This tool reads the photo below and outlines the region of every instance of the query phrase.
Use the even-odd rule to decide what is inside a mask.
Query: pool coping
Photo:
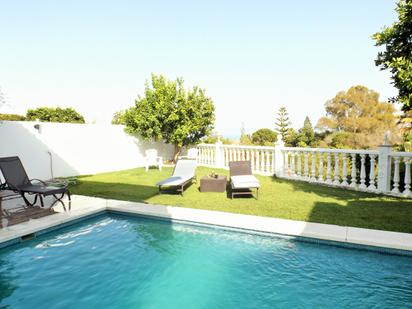
[[[345,244],[350,244],[408,251],[412,251],[412,234],[334,225],[258,216],[171,206],[167,206],[98,198],[79,196],[74,196],[81,199],[84,204],[68,212],[59,213],[0,229],[0,248],[20,242],[23,237],[33,234],[40,234],[72,224],[80,220],[106,212],[114,212],[167,219],[223,227],[266,233],[313,239]]]

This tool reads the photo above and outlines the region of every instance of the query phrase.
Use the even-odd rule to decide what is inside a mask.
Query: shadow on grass
[[[371,193],[352,190],[343,188],[333,187],[316,183],[310,183],[303,181],[297,180],[281,179],[283,178],[272,177],[272,181],[281,184],[287,184],[292,186],[294,191],[297,191],[309,193],[313,193],[320,196],[328,198],[332,198],[344,201],[365,199],[366,198],[372,198],[375,200],[381,200],[384,202],[391,198],[386,196]],[[411,203],[411,200],[405,200],[393,198],[395,200],[400,203]]]
[[[81,178],[78,178],[78,182],[70,188],[72,193],[75,194],[85,195],[104,198],[112,199],[113,198],[121,200],[137,202],[146,202],[146,200],[158,194],[158,188],[155,186],[150,186],[137,184],[133,184],[114,182],[85,181],[81,181]]]
[[[321,202],[316,202],[311,211],[307,221],[313,222],[333,224],[343,226],[359,227],[373,229],[412,233],[412,202],[390,201],[379,202],[373,201],[350,201],[344,206],[333,203]]]

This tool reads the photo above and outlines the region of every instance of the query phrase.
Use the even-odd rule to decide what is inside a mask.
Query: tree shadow
[[[291,185],[294,191],[299,191],[308,193],[312,193],[318,195],[322,197],[328,197],[336,199],[345,201],[354,199],[355,200],[363,199],[368,198],[380,199],[383,201],[391,197],[389,197],[382,195],[359,191],[352,190],[338,187],[334,187],[317,183],[310,183],[305,181],[297,180],[292,180],[280,178],[273,176],[272,181],[280,184],[284,184]]]
[[[327,220],[328,224],[382,230],[401,232],[412,233],[412,203],[409,201],[386,201],[383,203],[377,203],[374,201],[367,201],[349,200],[345,206],[340,205],[336,203],[320,202],[316,202],[311,211],[308,221],[313,222],[323,223]],[[392,223],[397,222],[396,226]]]
[[[78,180],[76,184],[72,185],[70,188],[72,193],[82,195],[111,199],[115,197],[120,200],[136,202],[144,202],[148,199],[159,194],[157,186],[151,186],[145,185],[116,182],[85,181],[80,180],[84,177],[77,177]]]

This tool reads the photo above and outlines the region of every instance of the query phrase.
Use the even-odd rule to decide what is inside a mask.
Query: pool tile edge
[[[412,251],[412,234],[368,229],[341,226],[292,220],[222,212],[178,207],[129,202],[120,203],[117,200],[113,205],[109,199],[107,206],[107,210],[154,217],[159,217],[168,219],[215,225],[226,227],[299,237],[303,237],[343,243],[385,248],[399,250]]]

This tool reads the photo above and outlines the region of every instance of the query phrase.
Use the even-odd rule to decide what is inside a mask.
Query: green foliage
[[[384,46],[386,49],[378,54],[375,64],[383,70],[389,70],[392,75],[393,84],[399,91],[398,96],[391,100],[398,101],[403,104],[403,111],[412,110],[412,1],[408,0],[400,0],[397,4],[396,12],[398,13],[398,21],[394,22],[391,26],[385,28],[380,32],[374,34],[373,38],[376,42],[376,46]]]
[[[395,110],[392,104],[385,102],[379,102],[379,95],[378,93],[363,86],[355,86],[346,91],[340,92],[332,99],[325,104],[326,116],[321,118],[318,122],[317,127],[323,131],[336,132],[346,132],[345,139],[345,147],[360,149],[365,148],[376,148],[383,140],[383,136],[386,131],[390,131],[394,141],[397,137],[396,118],[394,114]],[[342,137],[338,137],[339,143],[343,141]]]
[[[239,140],[240,145],[253,145],[252,139],[250,135],[248,134],[244,134],[240,136],[240,142]]]
[[[267,146],[273,146],[273,145],[277,140],[277,133],[271,130],[266,128],[262,128],[254,132],[251,137],[252,141],[252,143],[256,145]]]
[[[175,159],[180,152],[182,147],[198,143],[203,137],[208,135],[213,128],[215,118],[214,113],[214,105],[212,99],[205,96],[205,91],[196,86],[186,91],[184,88],[183,80],[179,78],[173,81],[168,80],[162,75],[157,76],[152,74],[151,79],[151,83],[146,82],[146,84],[144,96],[140,96],[135,101],[135,105],[127,110],[124,117],[127,131],[131,133],[137,133],[147,140],[163,140],[167,143],[175,145]]]
[[[286,136],[285,144],[289,146],[296,147],[317,147],[319,144],[319,140],[316,135],[310,120],[307,116],[304,121],[303,127],[297,132],[293,129],[288,129]]]
[[[124,125],[126,124],[126,120],[125,118],[126,112],[124,111],[118,111],[114,113],[111,123],[114,125]]]
[[[346,132],[335,132],[331,134],[330,139],[331,139],[330,146],[333,148],[343,149],[348,148],[348,146],[346,146],[351,144],[351,139],[352,135],[350,133]]]
[[[64,108],[56,107],[58,108],[50,107],[41,107],[36,109],[30,109],[27,111],[26,118],[27,121],[34,121],[38,119],[43,122],[50,122],[71,123],[85,123],[84,117],[72,108]]]
[[[0,121],[24,121],[27,119],[24,116],[15,114],[0,114]]]
[[[287,136],[290,124],[288,113],[285,107],[281,107],[278,112],[277,117],[275,123],[276,131],[282,136],[282,140],[285,141],[287,138]]]
[[[217,136],[212,134],[213,135],[209,135],[201,139],[202,143],[210,144],[214,144],[218,141],[218,137]],[[227,138],[223,137],[219,137],[219,138],[223,145],[224,144],[231,144],[231,140]]]

